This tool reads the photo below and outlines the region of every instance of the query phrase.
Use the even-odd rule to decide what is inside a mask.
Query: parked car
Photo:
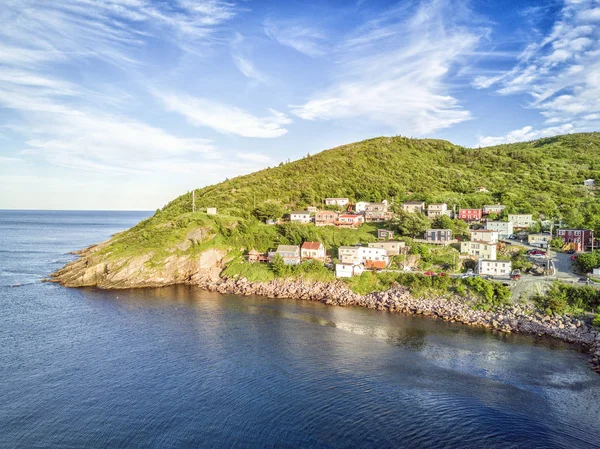
[[[577,256],[576,255],[572,255],[570,258],[571,261],[575,261],[577,260]]]
[[[538,249],[530,249],[532,250],[528,250],[527,253],[529,255],[546,255],[546,252],[542,250]]]
[[[520,270],[516,269],[514,270],[513,270],[510,276],[510,279],[513,280],[519,280],[521,276],[521,274]]]
[[[445,272],[440,272],[436,274],[439,276],[445,277],[449,275]]]
[[[427,271],[423,273],[425,277],[426,276],[433,276],[437,275],[433,272],[431,271]]]
[[[517,240],[517,235],[515,234],[511,234],[509,237],[509,239],[516,240]]]
[[[574,254],[577,252],[573,249],[570,249],[565,252],[568,254]]]

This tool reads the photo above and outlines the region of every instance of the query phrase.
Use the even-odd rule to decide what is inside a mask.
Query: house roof
[[[290,213],[290,214],[301,215],[310,215],[310,212],[306,211],[293,211],[291,212]]]
[[[425,203],[425,201],[407,201],[409,202],[404,202],[403,205],[420,205]]]
[[[330,197],[332,198],[326,198],[326,200],[349,200],[349,198],[334,198]]]
[[[451,229],[429,229],[425,232],[438,231],[450,231],[451,233]]]
[[[360,217],[363,215],[357,214],[342,214],[338,217],[343,218],[355,218]]]
[[[304,242],[302,246],[302,249],[313,250],[318,250],[323,246],[322,243],[318,242]]]
[[[294,245],[279,245],[277,248],[277,252],[295,252],[299,250],[299,247]]]

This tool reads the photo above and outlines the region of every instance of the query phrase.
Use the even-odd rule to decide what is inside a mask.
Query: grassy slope
[[[236,255],[242,247],[265,250],[281,243],[299,243],[303,238],[321,240],[329,247],[373,239],[374,229],[336,231],[330,228],[299,227],[268,227],[248,219],[254,207],[267,202],[275,202],[287,210],[312,204],[317,206],[326,196],[347,196],[354,200],[393,200],[396,205],[407,199],[422,199],[429,202],[442,201],[468,208],[499,202],[508,205],[510,212],[530,212],[562,217],[572,226],[600,226],[600,202],[580,185],[585,178],[600,179],[600,132],[553,137],[531,142],[476,149],[466,149],[441,140],[417,140],[400,137],[372,139],[335,148],[303,159],[196,190],[196,208],[217,206],[220,214],[214,218],[191,210],[191,193],[184,194],[132,229],[118,235],[102,254],[122,257],[153,251],[155,264],[169,254],[191,254],[210,247],[235,248]],[[195,228],[205,228],[210,238],[187,249],[172,249]],[[479,185],[485,186],[490,193],[475,193]]]

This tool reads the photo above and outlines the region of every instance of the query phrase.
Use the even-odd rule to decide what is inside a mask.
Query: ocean
[[[151,215],[147,212],[0,211],[0,448],[435,448],[600,448],[600,377],[589,369],[587,355],[569,344],[533,336],[507,335],[429,319],[356,308],[331,307],[318,303],[213,294],[188,286],[122,291],[71,289],[40,281],[74,257],[69,252],[101,241]]]

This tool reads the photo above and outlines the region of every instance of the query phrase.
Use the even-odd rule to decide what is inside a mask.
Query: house
[[[547,248],[552,237],[553,236],[548,233],[542,233],[538,234],[529,234],[527,238],[528,239],[528,243],[533,246],[537,246],[543,248]]]
[[[408,202],[403,202],[402,207],[403,211],[411,213],[415,213],[419,212],[424,213],[425,211],[425,202],[423,201],[410,201]]]
[[[273,219],[267,219],[265,223],[268,225],[274,225],[278,224],[278,221],[277,221]]]
[[[270,263],[275,255],[280,255],[286,265],[295,265],[299,264],[301,260],[300,253],[300,247],[295,245],[279,245],[276,251],[268,254]]]
[[[508,214],[508,221],[512,222],[514,228],[526,228],[530,227],[533,223],[533,219],[531,214]]]
[[[260,262],[268,262],[268,255],[264,253],[262,253],[254,249],[253,249],[248,252],[247,260],[251,263]]]
[[[215,207],[208,207],[206,212],[208,216],[209,215],[217,215],[217,208]]]
[[[350,278],[354,276],[359,276],[363,273],[364,269],[363,265],[351,263],[338,263],[335,267],[335,274],[337,278]]]
[[[488,230],[497,231],[500,239],[505,239],[510,237],[514,232],[513,223],[509,221],[508,222],[500,221],[488,221],[485,225],[485,229]]]
[[[484,205],[482,209],[483,216],[484,215],[495,214],[501,214],[506,208],[506,206],[499,204],[495,204],[497,205]]]
[[[564,244],[564,249],[573,249],[576,251],[584,251],[588,248],[592,246],[593,231],[586,229],[559,229],[557,232],[557,237],[562,239]]]
[[[393,239],[394,237],[394,231],[383,229],[378,229],[377,234],[377,238],[380,239],[387,239],[385,240]]]
[[[331,211],[320,211],[315,214],[315,225],[320,226],[335,225],[337,221],[338,217],[338,213]]]
[[[360,226],[360,224],[364,223],[364,217],[359,214],[354,214],[349,213],[345,214],[341,214],[339,215],[335,224],[340,227],[356,227]]]
[[[387,202],[383,202],[379,203],[368,203],[365,207],[365,222],[380,222],[389,220],[391,218],[391,214],[388,211],[388,206]]]
[[[385,249],[388,256],[399,255],[406,247],[405,242],[395,241],[387,241],[383,242],[368,243],[368,248],[380,248]]]
[[[310,206],[305,209],[309,212],[316,213],[318,210],[318,208],[314,206]]]
[[[355,246],[343,246],[338,248],[338,259],[343,263],[350,263],[352,264],[359,263],[358,250],[361,247]]]
[[[311,223],[310,212],[306,211],[294,211],[290,213],[290,221],[292,222],[305,223]]]
[[[586,187],[591,187],[595,186],[595,180],[593,179],[586,179],[588,180],[584,180],[583,185]]]
[[[447,204],[445,203],[436,203],[432,204],[429,204],[428,208],[427,209],[427,215],[431,218],[433,218],[444,215],[447,215],[448,211]]]
[[[452,241],[452,230],[448,229],[428,229],[424,234],[424,238],[427,242],[434,243],[448,243]]]
[[[362,201],[356,203],[354,208],[355,212],[360,213],[364,213],[366,209],[366,206],[370,203]]]
[[[319,260],[324,262],[326,255],[325,249],[322,243],[318,242],[304,242],[301,248],[301,259],[314,259]]]
[[[510,260],[492,260],[480,259],[477,264],[476,273],[481,275],[502,276],[510,276],[512,269],[512,264]]]
[[[478,192],[489,192],[489,190],[484,186],[479,186],[477,189]]]
[[[349,203],[349,199],[347,198],[326,198],[325,200],[325,204],[329,206],[338,206],[342,207],[348,205]]]
[[[480,209],[459,209],[458,219],[469,222],[470,221],[480,221],[482,217],[482,210]]]
[[[482,241],[493,244],[497,244],[499,239],[499,232],[495,230],[485,230],[479,229],[481,230],[475,230],[471,231],[471,241]]]
[[[496,253],[497,245],[486,242],[480,241],[462,241],[461,244],[461,253],[470,254],[468,255],[477,257],[481,259],[492,260],[496,260],[497,256]]]
[[[389,258],[386,249],[382,248],[365,247],[355,246],[353,247],[342,247],[338,248],[338,257],[342,263],[361,264],[368,268],[385,268],[389,262]]]

